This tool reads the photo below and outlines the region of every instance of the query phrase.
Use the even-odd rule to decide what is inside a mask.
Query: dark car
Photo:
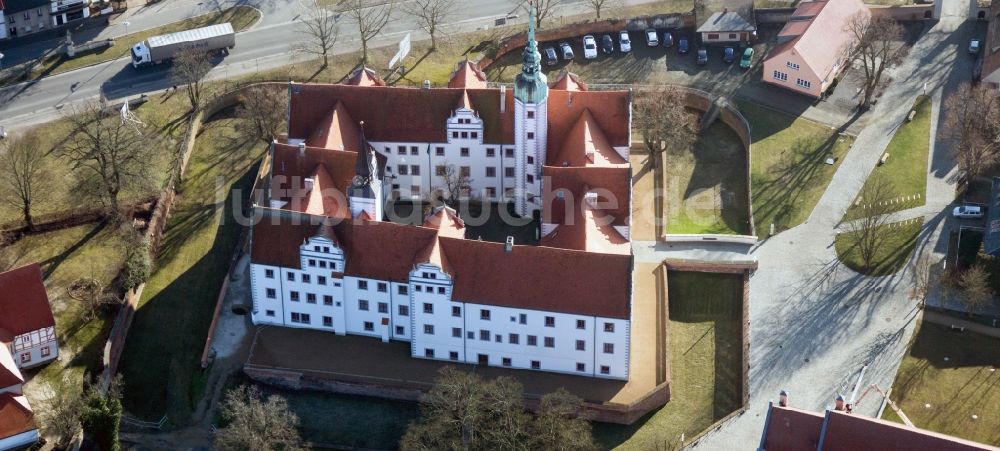
[[[554,48],[550,46],[546,46],[544,49],[545,64],[550,65],[555,65],[558,63],[559,59],[556,52]]]
[[[706,65],[708,61],[708,57],[707,50],[703,48],[697,51],[697,59],[696,61],[697,65]]]
[[[725,63],[730,64],[734,62],[735,58],[735,49],[732,47],[726,47],[724,50],[724,57],[723,59]]]
[[[681,54],[687,54],[690,50],[689,46],[689,42],[687,38],[686,38],[681,37],[678,41],[678,53]]]
[[[674,42],[674,38],[672,34],[669,32],[665,32],[663,38],[664,47],[668,48],[673,46]]]
[[[609,35],[604,35],[602,38],[602,51],[607,54],[613,54],[614,50],[613,38]]]

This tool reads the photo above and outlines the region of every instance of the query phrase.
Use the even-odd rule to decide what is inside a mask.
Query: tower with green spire
[[[539,210],[541,197],[542,166],[545,164],[547,136],[547,107],[548,91],[547,78],[541,70],[541,57],[538,51],[535,36],[535,6],[531,3],[529,10],[527,40],[522,57],[522,71],[516,76],[514,89],[515,167],[515,210],[522,216],[528,216]]]

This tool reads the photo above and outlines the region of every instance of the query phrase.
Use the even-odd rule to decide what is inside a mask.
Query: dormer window
[[[534,119],[535,115],[534,111],[527,111],[527,118],[530,119]]]

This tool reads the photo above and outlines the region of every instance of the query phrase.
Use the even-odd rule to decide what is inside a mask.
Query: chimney
[[[314,186],[314,183],[315,179],[311,177],[308,177],[304,178],[304,187],[305,193],[311,193],[312,190]]]
[[[514,243],[514,237],[512,236],[507,236],[505,244],[505,252],[510,253],[513,251]]]
[[[597,208],[598,198],[597,192],[588,192],[583,196],[588,205],[593,208]]]
[[[842,395],[838,395],[835,400],[835,410],[840,411],[844,411],[845,409],[845,401]]]
[[[501,84],[500,89],[500,111],[501,113],[505,113],[506,105],[506,86]]]
[[[299,154],[299,158],[303,158],[305,154],[305,150],[306,146],[304,141],[298,144]]]
[[[784,407],[788,407],[788,395],[786,391],[785,390],[781,390],[779,394],[779,400],[778,402],[779,406]]]

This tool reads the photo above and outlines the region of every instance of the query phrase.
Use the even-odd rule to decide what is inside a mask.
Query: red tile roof
[[[851,45],[853,37],[845,28],[852,17],[858,14],[870,15],[870,11],[861,0],[817,0],[810,2],[800,3],[792,17],[807,18],[800,20],[792,20],[779,32],[779,36],[792,39],[771,50],[767,59],[782,57],[783,52],[794,51],[799,55],[809,68],[820,80],[824,80],[834,71],[834,67],[842,62],[846,48]]]
[[[27,400],[24,396],[18,395],[11,393],[0,394],[0,439],[11,437],[23,433],[28,432],[37,428],[34,422],[32,410]]]
[[[563,145],[559,152],[550,153],[548,164],[554,166],[563,166],[578,167],[595,165],[600,166],[612,166],[617,165],[628,166],[628,162],[615,150],[604,134],[590,110],[585,110],[576,123],[567,133],[563,141]]]
[[[598,189],[599,201],[603,203],[607,213],[613,216],[612,224],[619,225],[626,224],[631,213],[630,206],[631,187],[628,167],[592,167],[580,168],[547,166],[544,168],[545,178],[543,182],[543,222],[554,223],[562,223],[560,209],[551,205],[556,199],[556,191],[565,190],[572,194],[575,200],[581,199],[587,190]]]
[[[385,86],[385,83],[375,71],[366,67],[357,68],[344,83],[349,85],[362,86]]]
[[[273,199],[287,202],[283,209],[313,214],[320,214],[340,218],[350,217],[349,207],[345,192],[355,174],[354,167],[357,152],[306,147],[301,157],[299,147],[275,142],[273,153],[271,187]],[[314,178],[312,191],[305,191],[305,178]]]
[[[41,267],[36,263],[0,274],[0,342],[9,342],[16,336],[55,325],[54,319],[43,282]]]
[[[513,252],[505,252],[505,244],[441,237],[441,246],[451,266],[449,270],[454,282],[452,299],[508,307],[624,319],[630,318],[631,257],[627,255],[600,254],[538,246],[514,246]]]
[[[24,383],[24,379],[16,365],[16,364],[6,345],[0,344],[0,389],[2,389]]]
[[[448,85],[449,88],[487,88],[487,78],[478,65],[469,61],[464,61],[458,63],[450,78]]]
[[[348,112],[341,102],[337,102],[334,106],[317,126],[306,141],[307,146],[329,149],[357,151],[360,144],[360,135],[359,124],[353,121]]]
[[[554,231],[543,237],[540,244],[544,246],[585,251],[594,253],[630,255],[631,251],[630,241],[614,228],[610,223],[611,219],[606,213],[591,206],[584,197],[576,197],[576,203],[571,220],[565,220],[556,227]]]
[[[552,84],[551,89],[555,90],[576,91],[587,91],[588,89],[586,83],[582,82],[576,74],[569,72],[565,72]]]
[[[843,451],[870,450],[891,451],[931,450],[945,451],[999,450],[997,448],[950,436],[879,419],[828,409],[824,415],[772,404],[769,408],[767,420],[762,436],[760,449],[768,451],[802,451],[806,450]]]

